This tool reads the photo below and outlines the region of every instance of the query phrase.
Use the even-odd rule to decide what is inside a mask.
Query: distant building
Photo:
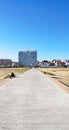
[[[55,59],[51,62],[55,64],[55,68],[56,67],[60,68],[65,66],[65,63],[60,60],[55,60]]]
[[[12,63],[12,60],[10,59],[0,59],[0,67],[11,67]]]
[[[21,66],[28,67],[35,67],[37,64],[37,51],[20,51],[19,54],[19,63]]]
[[[47,68],[45,67],[50,67],[50,63],[46,60],[43,60],[42,63],[42,67]]]
[[[37,67],[42,67],[42,62],[37,61]]]
[[[12,62],[12,67],[20,67],[18,62]]]
[[[65,66],[68,67],[69,67],[69,60],[67,58],[65,61],[64,59]]]

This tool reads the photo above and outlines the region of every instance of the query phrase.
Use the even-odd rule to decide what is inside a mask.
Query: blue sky
[[[69,58],[69,0],[0,0],[0,58],[10,58],[14,61],[18,61],[18,53],[19,51],[28,50],[37,50],[38,54],[38,60],[42,60],[46,59],[47,60],[51,60],[55,58],[58,59],[64,59]]]

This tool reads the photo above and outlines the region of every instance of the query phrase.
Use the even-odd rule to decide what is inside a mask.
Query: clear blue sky
[[[42,60],[46,59],[47,60],[51,60],[55,58],[58,59],[64,59],[69,58],[69,0],[0,0],[0,58],[10,58],[14,61],[18,61],[18,52],[24,50],[37,50],[38,52],[38,60]]]

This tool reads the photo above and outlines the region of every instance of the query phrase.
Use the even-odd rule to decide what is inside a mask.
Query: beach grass
[[[62,83],[68,86],[69,88],[69,68],[39,68],[39,70],[43,72],[45,74],[52,76],[54,78],[55,78]]]

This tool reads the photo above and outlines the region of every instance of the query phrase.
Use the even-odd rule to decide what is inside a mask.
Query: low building
[[[56,60],[55,62],[55,66],[59,68],[62,67],[62,63],[61,60]]]
[[[59,68],[64,67],[65,67],[65,63],[60,60],[55,60],[55,59],[51,62],[55,64],[55,67]]]
[[[69,60],[67,58],[65,61],[64,59],[65,66],[68,67],[69,67]]]
[[[10,59],[0,59],[0,67],[11,67],[12,65],[12,60]]]
[[[37,62],[37,67],[47,68],[50,67],[50,62],[46,61],[48,60],[44,60],[41,62]]]
[[[12,62],[12,67],[21,67],[18,62]]]
[[[42,66],[43,68],[47,68],[50,67],[50,63],[46,60],[43,60],[42,62]]]
[[[42,62],[39,62],[38,60],[36,68],[37,67],[42,67]]]

